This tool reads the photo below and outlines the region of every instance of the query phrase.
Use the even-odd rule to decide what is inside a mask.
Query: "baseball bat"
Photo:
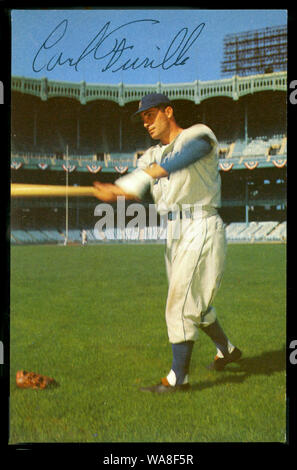
[[[70,196],[94,196],[95,190],[94,186],[81,186],[51,185],[29,184],[11,184],[11,197],[66,197],[66,195]]]

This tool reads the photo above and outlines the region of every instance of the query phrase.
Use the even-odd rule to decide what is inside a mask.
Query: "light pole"
[[[68,229],[69,231],[68,224],[68,220],[69,214],[68,216],[69,211],[68,206],[68,180],[69,164],[68,166],[69,161],[68,148],[68,144],[66,147],[66,197],[66,206],[65,221],[66,225],[65,230],[65,240],[64,244],[67,245],[68,241]]]

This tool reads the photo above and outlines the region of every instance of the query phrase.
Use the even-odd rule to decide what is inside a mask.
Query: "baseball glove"
[[[21,388],[44,389],[49,386],[57,385],[57,382],[52,378],[39,374],[37,374],[33,372],[28,372],[24,370],[19,370],[16,374],[16,385],[20,388]]]

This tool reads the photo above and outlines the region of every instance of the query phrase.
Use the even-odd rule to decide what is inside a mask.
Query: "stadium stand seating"
[[[68,231],[68,238],[70,241],[79,242],[81,241],[81,231],[79,230],[72,229]]]
[[[278,222],[272,221],[271,222],[267,221],[268,222],[261,222],[258,229],[254,234],[254,240],[257,241],[265,241],[270,232],[278,225]]]
[[[10,234],[10,241],[11,245],[17,244],[17,241],[12,231]]]
[[[37,242],[42,243],[49,242],[49,240],[48,238],[42,231],[38,230],[28,230],[27,232],[31,237],[33,239]]]
[[[50,229],[48,230],[44,230],[42,231],[46,236],[48,240],[48,241],[53,242],[59,242],[63,241],[64,238],[58,230]]]
[[[261,139],[257,139],[253,140],[243,149],[242,154],[244,156],[250,156],[254,157],[263,156],[267,156],[271,145],[270,145],[269,141],[265,141]]]
[[[12,231],[12,236],[16,243],[32,243],[36,242],[29,233],[25,230],[18,229]]]
[[[12,244],[35,243],[41,243],[62,242],[63,238],[60,233],[56,230],[12,230],[10,235],[11,242]]]
[[[269,155],[282,155],[287,151],[286,146],[286,136],[279,135],[275,135],[269,138],[269,144],[270,146],[269,151]]]
[[[280,224],[275,221],[265,221],[263,222],[250,222],[247,227],[246,222],[237,223],[233,223],[229,224],[226,228],[226,235],[228,241],[240,241],[244,242],[259,241],[284,241],[286,237],[286,222]]]
[[[272,232],[267,235],[266,240],[271,241],[285,241],[287,237],[287,222],[285,221],[283,222],[277,226],[275,228]]]
[[[246,223],[242,223],[238,222],[239,223],[233,223],[229,224],[226,228],[226,236],[228,240],[232,241],[237,240],[239,235],[246,227]]]
[[[96,241],[96,238],[93,230],[89,229],[86,230],[87,234],[87,240],[90,241]]]
[[[256,157],[266,157],[270,155],[284,155],[287,151],[287,136],[281,135],[263,136],[259,136],[249,139],[248,143],[242,139],[237,139],[232,142],[225,140],[219,142],[219,158],[226,159],[233,158]],[[136,166],[137,159],[139,155],[143,154],[143,151],[129,152],[130,153],[119,152],[103,153],[97,154],[90,148],[86,148],[79,151],[75,150],[71,150],[70,155],[70,159],[81,161],[85,160],[90,161],[100,161],[107,167],[111,167],[131,165]],[[18,146],[12,144],[12,156],[17,157],[21,157],[33,159],[54,158],[63,158],[63,153],[59,152],[53,151],[51,147],[41,147],[37,149],[28,144],[22,144]]]
[[[235,157],[241,157],[243,154],[244,149],[246,145],[244,141],[242,140],[239,140],[235,141],[233,146],[232,148],[232,152],[229,153],[228,158]]]
[[[227,158],[229,153],[229,146],[228,144],[224,142],[220,142],[219,147],[219,158]]]
[[[245,226],[245,228],[238,233],[237,237],[237,241],[250,241],[255,232],[259,229],[259,223],[257,222],[250,222],[249,224]]]
[[[244,222],[231,223],[226,226],[226,236],[228,242],[278,242],[282,242],[286,241],[286,233],[287,227],[285,222],[280,223],[275,221],[256,222],[252,221],[248,225]],[[112,229],[104,229],[103,234],[99,234],[96,230],[90,228],[86,229],[88,242],[93,243],[112,240],[119,241],[141,241],[161,241],[165,239],[166,235],[166,228],[158,226],[149,226],[142,229],[135,227],[128,227],[124,230],[116,228]],[[12,230],[10,236],[11,244],[56,243],[60,244],[64,242],[64,235],[56,229],[46,230]],[[68,242],[81,243],[81,230],[73,229],[68,230]]]
[[[287,149],[287,140],[286,136],[280,135],[274,135],[270,137],[266,136],[259,136],[248,141],[247,145],[245,141],[239,139],[231,143],[225,141],[221,141],[219,145],[219,158],[227,158],[254,157],[268,157],[268,155],[282,155],[286,153]]]
[[[228,151],[226,155],[226,158],[230,158],[232,157],[235,144],[235,142],[232,142],[228,147]]]
[[[287,138],[288,137],[284,136],[281,143],[280,148],[278,152],[278,154],[282,155],[283,154],[287,153]]]

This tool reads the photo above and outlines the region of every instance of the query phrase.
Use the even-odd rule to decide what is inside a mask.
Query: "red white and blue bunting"
[[[234,164],[235,163],[225,162],[221,162],[220,161],[219,166],[223,171],[229,171],[233,168]]]
[[[235,164],[234,162],[224,161],[219,161],[219,169],[225,172],[231,171]],[[100,172],[104,168],[100,165],[94,163],[86,165],[87,170],[91,173],[95,174]],[[259,164],[259,161],[246,161],[240,163],[249,170],[253,170],[257,168]],[[287,159],[275,159],[271,160],[272,164],[277,168],[283,168],[287,163]],[[118,174],[124,175],[129,170],[128,166],[118,165],[113,167]],[[23,167],[24,163],[16,160],[11,160],[11,169],[18,170]],[[71,173],[77,168],[76,165],[67,164],[63,164],[62,167],[64,171]],[[51,166],[47,163],[43,162],[38,162],[37,165],[39,169],[44,170],[48,169]],[[24,165],[26,166],[27,161]]]
[[[74,165],[69,165],[69,164],[67,165],[63,164],[62,167],[65,171],[69,172],[73,172],[76,168],[76,166]]]
[[[90,164],[92,165],[86,165],[86,166],[89,171],[89,172],[93,173],[97,173],[101,171],[102,170],[102,166],[99,165],[99,166],[95,164]]]
[[[117,172],[123,175],[124,174],[127,172],[129,167],[127,166],[116,166],[114,167]]]
[[[19,162],[13,161],[11,163],[11,169],[17,170],[21,168],[23,164],[21,163],[23,162]]]
[[[244,162],[245,167],[250,170],[254,170],[258,165],[258,161],[251,161],[249,162]]]
[[[42,170],[46,170],[48,168],[48,164],[46,163],[44,163],[40,162],[39,164],[38,162],[38,167]]]
[[[286,165],[287,161],[287,159],[280,159],[276,160],[272,160],[273,164],[278,168],[282,168]]]

